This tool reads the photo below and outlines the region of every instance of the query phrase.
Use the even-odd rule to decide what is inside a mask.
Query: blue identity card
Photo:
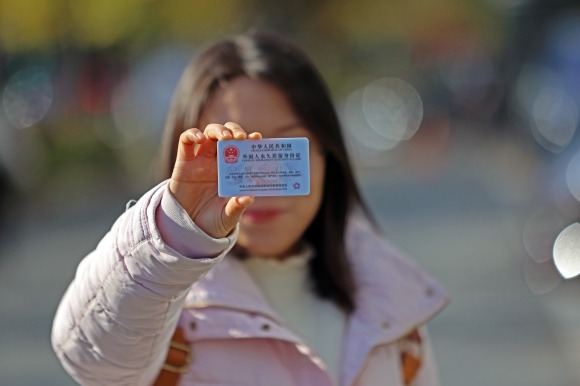
[[[244,140],[222,140],[217,142],[218,181],[218,196],[223,197],[228,197],[248,195],[253,196],[283,196],[306,195],[310,194],[309,143],[307,138],[274,138],[276,139]]]

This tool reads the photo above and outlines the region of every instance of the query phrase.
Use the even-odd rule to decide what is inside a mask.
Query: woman
[[[122,215],[94,251],[83,260],[57,312],[53,328],[53,347],[68,372],[82,384],[153,385],[166,359],[172,335],[190,352],[191,360],[172,381],[187,385],[405,385],[438,385],[436,372],[424,324],[445,306],[448,298],[440,286],[386,243],[366,220],[333,106],[321,78],[305,56],[293,45],[266,34],[236,36],[208,47],[186,69],[177,89],[166,127],[164,180]],[[216,147],[219,139],[254,140],[264,137],[309,137],[311,194],[298,197],[217,197]]]

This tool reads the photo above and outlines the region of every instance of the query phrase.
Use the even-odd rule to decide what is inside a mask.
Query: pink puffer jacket
[[[300,338],[287,329],[268,305],[260,291],[237,260],[226,256],[236,239],[237,231],[226,239],[213,240],[196,227],[182,211],[160,216],[158,208],[163,197],[169,195],[165,182],[143,196],[137,204],[123,214],[93,252],[80,263],[76,276],[62,300],[54,321],[52,339],[54,349],[66,370],[82,385],[150,385],[155,378],[166,356],[169,340],[179,322],[193,351],[193,361],[189,370],[181,379],[182,385],[332,386],[323,363]],[[439,384],[424,324],[447,305],[448,297],[440,285],[392,248],[364,222],[353,221],[348,230],[347,246],[358,286],[357,309],[349,318],[343,349],[340,386],[402,385],[400,370],[400,339],[417,327],[423,335],[423,363],[415,386],[435,386]],[[158,225],[159,221],[171,221],[187,230],[187,237],[200,253],[187,257],[179,253],[178,236],[162,238]]]

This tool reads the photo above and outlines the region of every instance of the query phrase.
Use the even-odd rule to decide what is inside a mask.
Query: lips
[[[279,209],[270,209],[267,208],[263,209],[250,209],[243,213],[243,218],[253,223],[265,223],[270,222],[276,219],[281,215],[282,215],[283,211]]]

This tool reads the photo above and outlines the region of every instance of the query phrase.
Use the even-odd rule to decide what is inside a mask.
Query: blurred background
[[[132,198],[137,198],[155,183],[154,167],[165,115],[176,83],[191,55],[208,42],[239,32],[262,28],[286,36],[305,49],[319,68],[333,93],[364,195],[388,238],[444,283],[454,300],[430,325],[443,385],[580,386],[580,290],[578,280],[563,280],[578,273],[572,264],[559,274],[552,250],[559,233],[580,219],[580,3],[576,0],[416,0],[396,1],[300,0],[289,2],[258,0],[0,0],[0,385],[73,385],[50,348],[51,317],[81,258],[92,249]]]

